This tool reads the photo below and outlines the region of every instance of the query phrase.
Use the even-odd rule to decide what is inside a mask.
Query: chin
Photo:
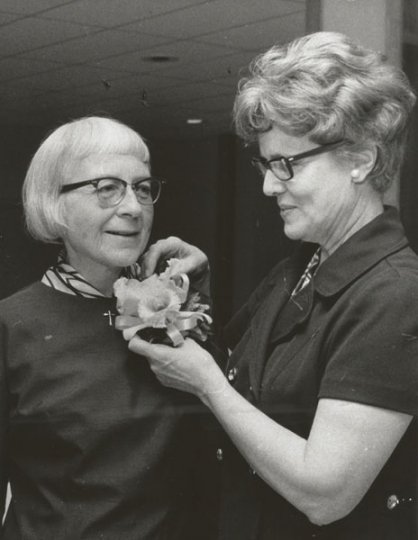
[[[133,254],[121,254],[121,255],[117,257],[113,257],[111,261],[109,261],[110,265],[111,266],[115,268],[124,268],[132,265],[137,262],[142,252],[136,252]]]
[[[285,227],[284,229],[284,233],[288,239],[295,241],[300,240],[304,240],[304,234],[303,236],[300,232],[290,229],[289,231],[289,229]]]
[[[307,227],[299,227],[291,226],[285,223],[284,230],[284,235],[291,240],[295,241],[312,242],[317,242],[311,238],[313,230],[307,229]]]

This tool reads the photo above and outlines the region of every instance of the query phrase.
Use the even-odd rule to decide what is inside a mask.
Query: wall
[[[417,177],[418,173],[418,152],[416,151],[418,138],[418,102],[414,109],[411,120],[410,141],[402,173],[400,187],[400,209],[403,222],[408,237],[414,250],[418,253],[418,181]],[[418,42],[416,45],[412,44],[405,44],[403,57],[405,61],[403,67],[418,96]]]
[[[211,259],[215,259],[215,229],[214,225],[217,191],[218,160],[217,155],[217,138],[186,140],[161,140],[150,142],[150,147],[152,162],[152,174],[163,177],[167,180],[161,199],[157,203],[153,229],[152,239],[161,238],[171,235],[179,236],[189,243],[204,247]]]
[[[157,204],[151,241],[173,235],[179,237],[189,243],[197,246],[207,254],[211,265],[212,291],[216,297],[214,308],[217,321],[222,320],[222,315],[226,313],[225,306],[225,289],[223,283],[223,276],[231,276],[225,269],[222,254],[222,244],[219,240],[222,234],[228,237],[230,226],[225,227],[219,215],[219,204],[225,191],[221,181],[222,145],[221,139],[213,137],[203,139],[165,140],[154,141],[150,145],[152,160],[152,174],[165,178],[167,182],[162,196]]]
[[[24,231],[20,193],[21,187],[28,164],[40,141],[46,135],[44,130],[22,127],[1,126],[0,131],[0,298],[5,297],[28,283],[38,278],[44,270],[56,256],[57,247],[40,245],[31,239]]]
[[[237,147],[236,192],[235,201],[235,218],[233,234],[234,241],[233,260],[234,275],[233,284],[233,311],[236,311],[269,270],[281,259],[290,253],[293,243],[284,236],[282,223],[275,198],[264,196],[262,189],[263,181],[261,176],[255,168],[250,164],[250,156],[257,154],[257,149],[245,147],[239,139],[236,143]]]

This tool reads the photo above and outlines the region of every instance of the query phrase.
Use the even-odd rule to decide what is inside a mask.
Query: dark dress
[[[290,294],[318,246],[303,243],[295,256],[277,265],[226,328],[227,343],[234,351],[230,358],[227,372],[230,382],[246,399],[279,423],[304,438],[308,438],[319,399],[328,398],[361,403],[414,415],[412,423],[393,454],[361,502],[347,517],[322,527],[310,523],[306,516],[267,486],[250,468],[226,437],[218,453],[222,470],[223,484],[220,535],[221,540],[302,540],[310,538],[341,540],[417,540],[417,489],[418,333],[418,258],[409,247],[396,210],[391,208],[355,234],[321,265],[313,281],[291,301]]]
[[[1,362],[0,367],[0,481],[2,506],[4,502],[6,483],[10,479],[13,495],[0,536],[3,540],[177,540],[205,538],[205,530],[194,529],[197,478],[194,473],[197,456],[201,407],[188,395],[164,388],[153,375],[146,360],[129,352],[121,333],[109,324],[109,313],[116,310],[112,299],[88,299],[66,294],[37,283],[0,303]]]

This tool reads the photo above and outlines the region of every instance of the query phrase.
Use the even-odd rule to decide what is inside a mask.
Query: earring
[[[353,180],[358,178],[360,174],[359,169],[356,168],[351,171],[351,177]]]

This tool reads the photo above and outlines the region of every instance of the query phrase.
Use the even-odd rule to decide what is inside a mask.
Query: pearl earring
[[[359,169],[356,168],[351,171],[351,178],[354,179],[358,178],[360,174]]]

